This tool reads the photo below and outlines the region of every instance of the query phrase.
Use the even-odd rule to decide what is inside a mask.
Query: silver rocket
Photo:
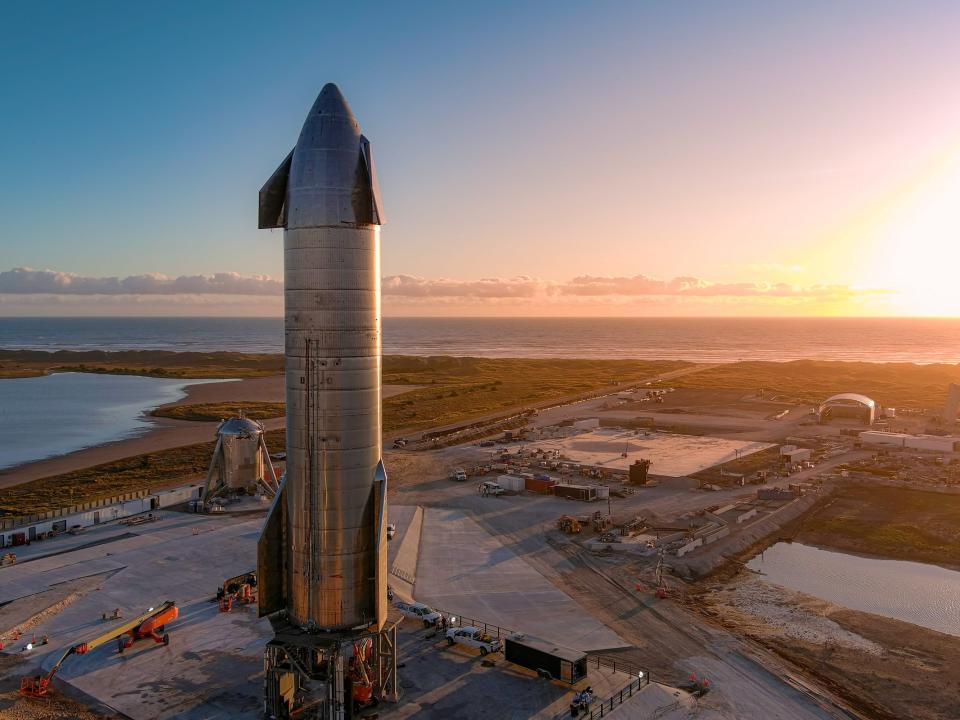
[[[384,221],[371,147],[337,85],[325,85],[307,116],[297,143],[259,193],[259,228],[284,228],[286,420],[287,461],[285,479],[275,500],[258,543],[259,613],[283,618],[290,626],[303,631],[381,630],[386,619],[386,475],[381,458],[381,311],[380,226]]]

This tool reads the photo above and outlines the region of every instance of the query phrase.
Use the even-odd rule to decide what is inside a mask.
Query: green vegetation
[[[429,428],[457,423],[481,416],[504,412],[510,409],[528,407],[605,390],[616,391],[611,383],[629,384],[647,380],[658,374],[687,367],[691,364],[674,361],[657,362],[606,360],[556,360],[389,356],[384,359],[383,384],[409,384],[425,386],[410,392],[384,400],[384,432],[388,433]]]
[[[263,420],[285,416],[285,403],[250,401],[231,401],[229,402],[183,405],[157,408],[150,414],[156,417],[161,417],[179,420],[207,422],[214,422],[243,413],[249,417],[258,420]]]
[[[689,363],[669,362],[608,361],[390,357],[384,358],[383,383],[424,386],[384,401],[384,431],[390,433],[428,428],[465,421],[481,416],[613,389],[612,382],[626,383],[644,381],[660,373],[687,367]],[[144,488],[176,485],[205,475],[214,444],[203,443],[134,457],[19,485],[0,492],[0,514],[27,514]],[[177,406],[157,412],[164,417],[216,421],[242,409],[255,419],[282,416],[283,403],[237,402]],[[251,363],[247,370],[270,366],[267,360],[275,356],[241,356],[227,353],[212,355],[220,376],[237,375],[246,357]],[[266,433],[268,445],[274,452],[286,447],[283,429]],[[220,371],[229,362],[232,370]]]
[[[756,391],[762,388],[767,397],[778,396],[783,399],[815,404],[839,392],[858,392],[869,396],[884,405],[900,408],[938,408],[944,405],[948,383],[960,383],[960,366],[943,364],[921,365],[906,363],[883,364],[855,362],[832,362],[804,360],[784,363],[766,362],[742,362],[722,365],[668,382],[675,387]]]
[[[252,354],[225,352],[208,353],[159,351],[60,351],[56,352],[0,350],[0,378],[40,376],[52,372],[66,371],[111,374],[142,375],[158,377],[187,378],[254,377],[283,373],[284,365],[282,355]]]
[[[830,498],[803,521],[796,539],[841,550],[890,558],[957,566],[960,562],[960,495],[884,486],[848,486],[837,490]]]
[[[151,488],[155,489],[179,485],[205,477],[214,447],[214,442],[206,442],[127,458],[51,477],[40,479],[3,489],[0,493],[0,516],[33,514],[88,501],[110,497],[127,492]],[[281,451],[285,446],[285,431],[281,429],[265,433],[267,445],[271,452]]]

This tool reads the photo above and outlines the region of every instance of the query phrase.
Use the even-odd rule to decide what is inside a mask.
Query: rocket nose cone
[[[345,117],[356,123],[356,120],[346,100],[337,85],[333,83],[327,83],[322,89],[314,104],[311,114],[315,114]]]

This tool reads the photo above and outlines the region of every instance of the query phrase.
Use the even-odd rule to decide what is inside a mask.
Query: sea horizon
[[[383,320],[383,351],[386,355],[666,360],[719,363],[753,360],[784,362],[794,360],[933,363],[960,364],[960,318],[758,317],[749,318],[687,317],[626,318],[620,317],[442,317],[386,316]],[[0,317],[0,349],[42,351],[109,351],[132,350],[265,353],[283,353],[283,317],[86,316],[82,317],[30,317]]]

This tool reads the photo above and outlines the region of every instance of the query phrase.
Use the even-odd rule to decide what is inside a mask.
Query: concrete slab
[[[488,656],[495,664],[485,667],[481,662],[481,657],[473,651],[456,646],[451,648],[438,636],[434,636],[412,621],[405,621],[397,632],[400,649],[399,659],[405,666],[401,671],[400,683],[403,691],[401,704],[380,706],[380,717],[395,720],[412,717],[441,720],[470,720],[477,718],[553,719],[559,717],[569,717],[569,704],[574,693],[591,685],[598,699],[605,699],[617,693],[631,682],[631,676],[604,668],[589,667],[588,678],[573,686],[542,680],[533,672],[506,662],[499,653]]]
[[[272,635],[268,622],[257,620],[254,608],[220,614],[217,604],[203,598],[180,605],[181,617],[167,629],[171,635],[171,646],[159,645],[150,640],[140,641],[120,655],[112,642],[86,655],[74,656],[63,666],[62,678],[80,690],[135,720],[182,718],[186,720],[226,720],[259,718],[262,711],[263,646]]]
[[[391,542],[388,553],[389,583],[394,592],[396,598],[411,602],[414,596],[418,561],[422,532],[423,507],[397,506],[390,511],[397,527],[397,533]]]
[[[651,682],[642,692],[634,693],[620,705],[614,707],[612,711],[603,713],[605,718],[612,713],[615,720],[649,720],[654,717],[660,720],[685,720],[695,715],[700,720],[712,720],[721,716],[698,706],[695,699],[688,693],[669,686]]]
[[[388,548],[388,564],[391,565],[395,563],[397,553],[404,540],[417,507],[414,505],[397,505],[390,503],[388,507],[388,522],[392,523],[396,526],[397,532],[393,539],[389,541]]]
[[[459,615],[465,615],[571,647],[584,650],[603,649],[627,646],[622,639],[591,616],[578,604],[460,510],[436,508],[426,508],[417,572],[416,599]]]
[[[545,440],[533,443],[532,447],[558,451],[570,460],[581,464],[626,471],[633,462],[644,458],[651,461],[650,474],[668,477],[680,477],[772,447],[769,443],[743,441],[704,436],[683,435],[650,431],[626,431],[618,429],[600,429],[570,437]]]
[[[137,527],[137,532],[88,547],[73,538],[63,548],[76,544],[77,550],[41,557],[0,570],[0,587],[5,596],[26,592],[25,602],[59,582],[70,588],[89,584],[88,578],[100,581],[54,615],[41,617],[31,631],[51,638],[44,655],[36,653],[37,662],[47,669],[65,648],[103,633],[111,624],[100,619],[101,614],[120,607],[124,617],[132,617],[168,598],[176,601],[182,616],[167,628],[172,640],[169,648],[142,640],[120,656],[111,642],[87,654],[71,656],[57,676],[103,704],[135,720],[178,718],[193,719],[259,717],[262,699],[262,655],[264,643],[272,636],[268,621],[257,619],[253,607],[222,615],[212,600],[222,580],[255,567],[255,544],[262,519],[197,516],[170,512],[157,522]],[[106,528],[85,534],[85,544],[98,537],[111,537],[115,531]]]

